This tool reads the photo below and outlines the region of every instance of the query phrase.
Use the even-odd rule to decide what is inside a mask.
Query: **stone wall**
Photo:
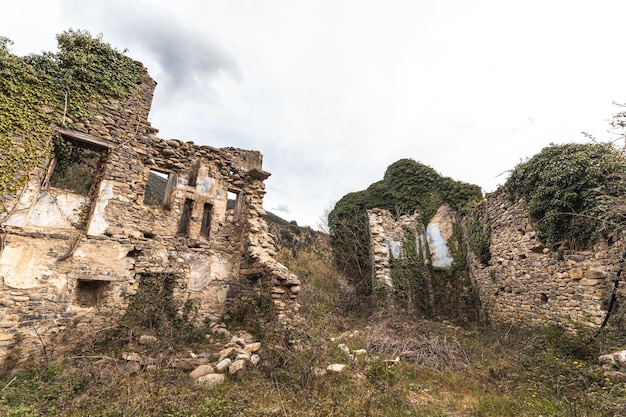
[[[575,323],[593,326],[600,326],[606,314],[606,309],[620,257],[624,249],[623,242],[601,242],[586,250],[552,252],[543,246],[529,222],[528,211],[523,200],[511,201],[503,187],[486,198],[476,210],[483,221],[489,221],[491,225],[490,262],[484,266],[469,249],[468,254],[470,275],[478,290],[484,316],[495,322],[506,322],[527,325],[548,323],[570,327]],[[417,237],[417,248],[423,251],[424,258],[435,268],[449,267],[453,261],[446,245],[451,235],[456,216],[447,206],[442,206],[427,226],[421,225],[417,214],[396,219],[386,210],[373,209],[368,212],[374,288],[384,287],[393,290],[390,265],[391,258],[401,256],[405,229],[411,229]]]
[[[602,242],[587,250],[566,250],[561,253],[551,252],[540,243],[529,221],[527,208],[523,200],[511,201],[503,187],[488,196],[479,209],[488,216],[491,223],[492,235],[490,248],[492,257],[488,265],[483,265],[474,257],[470,255],[470,267],[473,278],[479,289],[482,305],[490,320],[529,324],[548,323],[569,326],[574,322],[595,326],[600,325],[606,314],[605,306],[609,296],[623,247],[623,242],[608,243]]]
[[[76,156],[76,175],[89,192],[79,192],[57,172],[55,154],[43,162],[17,200],[5,196],[7,204],[14,204],[0,219],[0,360],[18,334],[24,346],[37,345],[39,337],[45,337],[70,326],[96,326],[122,314],[129,300],[141,288],[142,278],[150,274],[170,274],[178,278],[173,297],[181,303],[193,303],[199,321],[217,321],[228,316],[230,306],[262,288],[270,294],[279,320],[287,325],[298,320],[299,280],[274,259],[274,246],[263,217],[264,181],[270,174],[262,170],[262,156],[258,151],[202,146],[174,139],[161,140],[147,119],[156,83],[146,75],[137,93],[126,100],[109,99],[92,105],[95,116],[89,120],[75,121],[59,113],[62,124],[55,129],[78,150],[99,160],[96,167]]]

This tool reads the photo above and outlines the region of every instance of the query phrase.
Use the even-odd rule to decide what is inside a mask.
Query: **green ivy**
[[[487,214],[483,212],[482,219],[478,211],[474,211],[467,221],[467,240],[471,249],[482,264],[487,265],[491,257],[490,247],[491,243],[491,223]]]
[[[465,213],[482,200],[482,193],[480,187],[441,176],[432,168],[411,159],[401,159],[388,167],[382,180],[371,185],[366,190],[348,194],[338,201],[329,215],[328,220],[335,262],[339,268],[348,276],[361,294],[370,295],[372,291],[371,280],[371,265],[368,236],[366,210],[375,208],[386,209],[397,215],[412,214],[417,210],[423,224],[428,224],[442,203],[447,203],[459,213]]]
[[[594,144],[576,144],[554,145],[547,147],[529,160],[516,166],[505,186],[513,199],[523,198],[528,204],[530,218],[541,240],[549,246],[584,247],[596,241],[613,229],[616,221],[615,200],[620,193],[623,174],[626,167],[626,158],[609,144],[592,143]]]
[[[477,290],[470,277],[467,259],[467,252],[459,224],[454,224],[452,234],[446,243],[454,260],[450,268],[436,268],[429,262],[425,262],[422,249],[426,249],[424,254],[429,258],[427,248],[421,248],[418,244],[415,233],[411,230],[405,229],[405,234],[402,245],[401,255],[399,259],[391,258],[391,276],[394,287],[394,296],[397,307],[407,312],[414,313],[419,317],[446,319],[465,322],[477,322],[480,317],[480,302]]]
[[[415,233],[411,230],[405,228],[401,255],[399,259],[391,258],[391,278],[393,282],[396,302],[398,307],[416,312],[425,317],[432,317],[433,302],[431,275],[422,255],[422,250],[418,245],[418,241]]]
[[[5,203],[9,197],[26,184],[31,175],[50,156],[54,141],[60,138],[50,126],[63,124],[67,117],[77,121],[89,119],[99,112],[98,102],[105,98],[124,98],[138,91],[138,86],[145,74],[145,70],[141,64],[131,59],[102,41],[101,37],[92,37],[87,31],[69,30],[57,36],[58,52],[19,57],[11,53],[9,49],[11,42],[8,38],[0,37],[0,147],[4,150],[0,157],[0,213],[6,210]]]

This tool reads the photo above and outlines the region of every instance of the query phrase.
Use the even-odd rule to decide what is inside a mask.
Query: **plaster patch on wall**
[[[205,178],[202,182],[197,184],[196,189],[197,192],[205,194],[208,194],[210,190],[211,182],[209,178]]]
[[[27,225],[27,220],[29,211],[36,202],[37,198],[39,195],[39,183],[34,179],[28,183],[28,187],[24,191],[20,200],[17,205],[16,210],[5,221],[5,225],[22,227]]]
[[[438,224],[430,224],[426,229],[426,233],[430,250],[432,263],[433,267],[450,268],[454,260],[451,255],[448,247],[442,235]]]
[[[207,258],[203,257],[197,257],[199,258],[187,259],[190,269],[190,273],[188,287],[189,291],[199,291],[207,287],[212,281],[211,276],[211,270],[208,264],[209,262]]]
[[[416,235],[415,241],[416,243],[416,249],[418,252],[421,250],[422,259],[423,259],[425,264],[429,263],[428,262],[428,258],[427,245],[428,244],[425,230],[421,233]]]
[[[102,181],[100,186],[99,197],[95,207],[93,213],[88,229],[87,234],[92,236],[103,235],[106,230],[109,226],[105,219],[105,210],[110,200],[113,196],[113,184],[107,181]]]
[[[0,276],[4,276],[4,285],[11,288],[22,289],[36,288],[41,285],[38,278],[45,274],[50,272],[46,266],[46,258],[33,248],[29,246],[14,246],[9,243],[4,249],[0,257]]]
[[[211,256],[210,272],[210,276],[211,280],[225,280],[230,272],[232,266],[226,259],[216,256]]]
[[[92,263],[107,265],[111,266],[111,262],[116,262],[125,259],[131,247],[117,244],[105,243],[91,243],[87,242],[82,244],[74,251],[73,256],[74,259],[78,259]]]
[[[66,229],[75,229],[74,224],[79,222],[79,214],[83,205],[89,203],[86,197],[75,194],[64,192],[55,193],[43,191],[40,195],[36,203],[30,211],[27,222],[29,226],[52,227]]]

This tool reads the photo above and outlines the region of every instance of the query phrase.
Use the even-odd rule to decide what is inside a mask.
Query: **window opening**
[[[175,187],[175,175],[150,169],[146,185],[143,204],[149,206],[162,206],[168,209],[170,208],[170,197],[172,188]]]
[[[83,280],[79,279],[77,282],[77,303],[82,307],[96,307],[104,302],[107,296],[110,282],[108,281],[97,281]]]
[[[209,203],[204,203],[203,212],[202,222],[201,224],[200,235],[208,238],[210,232],[211,218],[213,209],[213,205]]]
[[[233,220],[239,220],[241,209],[241,199],[240,197],[241,193],[239,190],[235,190],[229,189],[227,193],[227,211],[232,211],[233,215]]]
[[[197,180],[199,168],[199,164],[196,164],[192,169],[189,175],[188,181],[188,185],[194,187],[197,185]]]
[[[234,192],[230,190],[228,190],[227,195],[227,210],[232,210],[235,208],[237,199],[237,193]]]
[[[96,185],[96,179],[100,173],[102,165],[106,156],[106,148],[96,144],[83,141],[60,134],[54,142],[54,157],[50,164],[46,177],[42,185],[42,189],[47,189],[51,187],[62,189],[81,195],[89,195]]]
[[[177,235],[180,236],[184,236],[184,237],[188,236],[188,229],[191,217],[194,200],[190,199],[186,199],[183,207],[181,219],[180,221]]]

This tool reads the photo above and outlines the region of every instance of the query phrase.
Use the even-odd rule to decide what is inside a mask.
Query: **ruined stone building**
[[[273,301],[278,320],[288,324],[297,319],[299,283],[296,277],[274,259],[274,246],[263,217],[264,180],[270,175],[262,169],[262,155],[257,151],[196,145],[190,142],[160,139],[147,119],[156,83],[146,74],[137,94],[125,99],[107,99],[98,104],[102,111],[89,120],[76,121],[66,117],[63,126],[53,127],[74,150],[72,159],[60,170],[60,156],[51,153],[34,172],[25,188],[16,196],[4,197],[10,210],[1,215],[0,279],[0,358],[17,334],[33,343],[36,334],[45,336],[71,325],[99,326],[103,311],[121,313],[146,279],[153,274],[168,274],[177,279],[168,295],[183,303],[192,304],[198,321],[214,322],[228,316],[233,306],[255,292],[264,291]]]
[[[484,221],[488,221],[491,226],[491,238],[489,248],[491,259],[485,264],[468,248],[468,261],[470,277],[478,292],[481,308],[485,318],[493,322],[502,322],[530,325],[552,324],[570,327],[576,323],[589,326],[599,326],[605,318],[621,254],[625,248],[619,239],[600,242],[586,250],[568,250],[558,253],[548,250],[539,240],[529,220],[527,204],[522,200],[511,201],[505,188],[501,187],[485,199],[477,209]],[[455,260],[448,247],[452,228],[455,223],[461,227],[464,222],[444,204],[427,226],[420,224],[418,215],[395,217],[388,211],[376,209],[368,211],[368,220],[370,236],[370,247],[373,269],[373,287],[394,287],[390,265],[392,259],[401,257],[405,228],[413,230],[418,240],[416,247],[425,252],[423,258],[435,268],[448,269]]]

